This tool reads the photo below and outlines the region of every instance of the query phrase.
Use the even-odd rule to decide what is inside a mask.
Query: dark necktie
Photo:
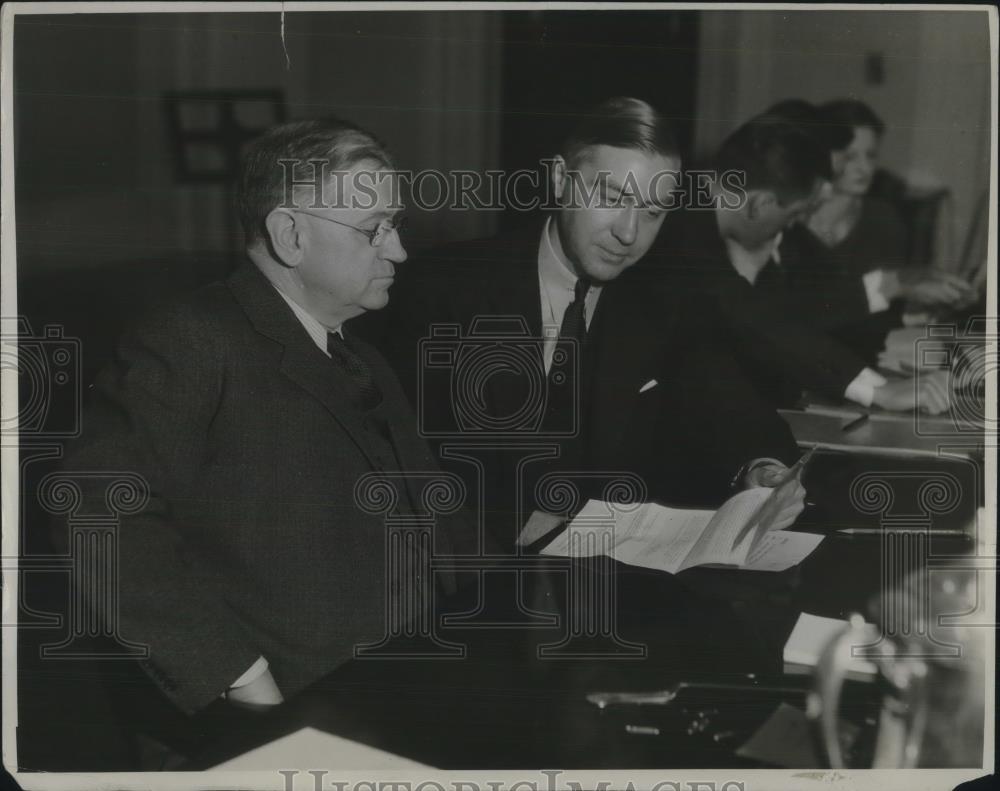
[[[574,410],[578,402],[577,394],[579,386],[584,344],[586,337],[585,300],[591,284],[587,281],[578,278],[574,290],[574,299],[564,313],[548,376],[548,395],[546,415],[546,426],[549,431],[564,433],[575,424],[579,426],[579,416],[574,420]]]
[[[573,339],[582,344],[586,337],[585,300],[590,288],[590,282],[578,278],[574,288],[574,301],[567,307],[562,320],[559,336],[559,340]]]
[[[382,399],[382,394],[372,375],[370,368],[339,333],[328,333],[327,342],[327,348],[332,360],[347,376],[356,389],[359,399],[359,406],[365,410],[370,410],[379,404]]]

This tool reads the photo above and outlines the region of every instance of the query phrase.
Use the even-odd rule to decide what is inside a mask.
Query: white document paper
[[[748,556],[741,568],[746,570],[780,572],[796,565],[813,552],[823,539],[822,535],[782,530],[784,531],[770,531],[764,534]]]
[[[593,500],[589,501],[564,531],[542,550],[542,554],[578,557],[605,555],[627,564],[674,573],[698,565],[725,565],[756,570],[781,571],[799,562],[816,548],[823,537],[784,531],[772,534],[753,524],[756,514],[774,491],[764,486],[738,493],[717,511],[667,508],[656,504],[616,504]]]
[[[517,546],[527,546],[541,539],[548,533],[556,529],[564,520],[563,516],[551,514],[536,510],[532,512],[516,541]]]
[[[425,769],[429,767],[398,755],[312,728],[306,727],[216,766],[212,771],[274,771],[279,768],[306,767],[317,769],[354,770],[402,770]]]
[[[783,659],[786,663],[815,667],[822,652],[831,641],[849,625],[846,621],[801,613],[795,626],[784,647]],[[874,663],[864,658],[852,655],[852,646],[848,645],[843,647],[845,652],[844,659],[849,661],[849,672],[865,675],[873,675],[878,672]],[[871,624],[865,624],[864,644],[874,643],[878,637],[877,628]]]
[[[682,566],[682,568],[708,564],[719,564],[742,565],[761,533],[753,528],[734,545],[744,528],[753,520],[757,513],[775,490],[765,487],[756,487],[738,493],[725,502],[717,511]]]
[[[684,510],[664,508],[647,504],[620,505],[591,500],[584,506],[564,532],[542,550],[542,554],[581,557],[605,554],[622,562],[642,567],[677,572],[713,516],[713,511]]]

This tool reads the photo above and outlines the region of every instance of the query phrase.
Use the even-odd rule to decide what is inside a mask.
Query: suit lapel
[[[348,385],[337,373],[335,366],[318,348],[280,295],[253,263],[246,263],[229,278],[228,286],[257,332],[279,343],[284,348],[280,366],[281,373],[312,396],[324,406],[352,439],[375,469],[377,464],[365,439],[365,431]]]
[[[384,400],[381,412],[384,418],[389,441],[392,445],[407,492],[412,513],[419,516],[424,512],[426,499],[423,494],[426,480],[422,473],[438,474],[439,470],[428,446],[419,436],[415,419],[393,373],[376,349],[356,337],[352,332],[344,332],[359,356],[368,364],[383,394]],[[436,525],[433,542],[434,551],[442,555],[453,555],[454,542],[449,534],[447,517],[436,515]],[[443,574],[447,586],[453,585],[449,571]]]
[[[663,330],[650,317],[640,301],[632,298],[625,283],[613,282],[606,286],[598,303],[588,336],[585,364],[587,396],[582,400],[588,409],[583,416],[588,451],[595,458],[608,457],[611,448],[618,447],[628,433],[626,429],[635,410],[640,388],[659,372]]]

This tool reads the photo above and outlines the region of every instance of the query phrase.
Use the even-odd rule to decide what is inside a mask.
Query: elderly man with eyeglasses
[[[150,487],[150,502],[141,512],[123,517],[117,532],[119,625],[122,639],[149,646],[143,668],[174,707],[190,714],[221,700],[251,709],[277,704],[352,657],[357,644],[376,643],[385,634],[388,591],[384,524],[355,501],[355,483],[370,471],[403,472],[436,470],[395,377],[375,349],[352,337],[345,325],[357,315],[386,306],[396,266],[407,258],[400,237],[399,206],[393,203],[393,164],[383,145],[368,132],[338,119],[286,123],[251,144],[238,183],[237,204],[247,241],[247,261],[230,276],[158,311],[120,342],[114,361],[98,378],[86,416],[84,437],[68,452],[67,471],[127,471],[141,475]],[[443,527],[435,536],[437,551],[456,550]],[[410,512],[419,507],[412,495],[396,507]]]

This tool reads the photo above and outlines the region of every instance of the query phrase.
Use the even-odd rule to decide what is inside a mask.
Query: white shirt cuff
[[[233,689],[248,685],[264,674],[269,668],[269,662],[261,655],[247,671],[242,674],[236,681],[231,684],[229,688]]]
[[[920,327],[925,326],[930,323],[933,317],[928,311],[905,313],[902,316],[902,322],[904,327]]]
[[[731,480],[730,487],[734,489],[741,488],[745,486],[746,479],[750,472],[758,467],[769,464],[785,467],[784,463],[777,459],[766,457],[751,460],[742,466],[737,472]]]
[[[846,398],[867,407],[873,403],[875,389],[887,383],[887,379],[875,371],[866,367],[858,375],[847,387],[845,393]]]
[[[885,297],[883,292],[884,278],[884,272],[880,269],[869,272],[862,276],[862,280],[866,294],[869,310],[872,314],[884,311],[889,308],[889,302]]]

